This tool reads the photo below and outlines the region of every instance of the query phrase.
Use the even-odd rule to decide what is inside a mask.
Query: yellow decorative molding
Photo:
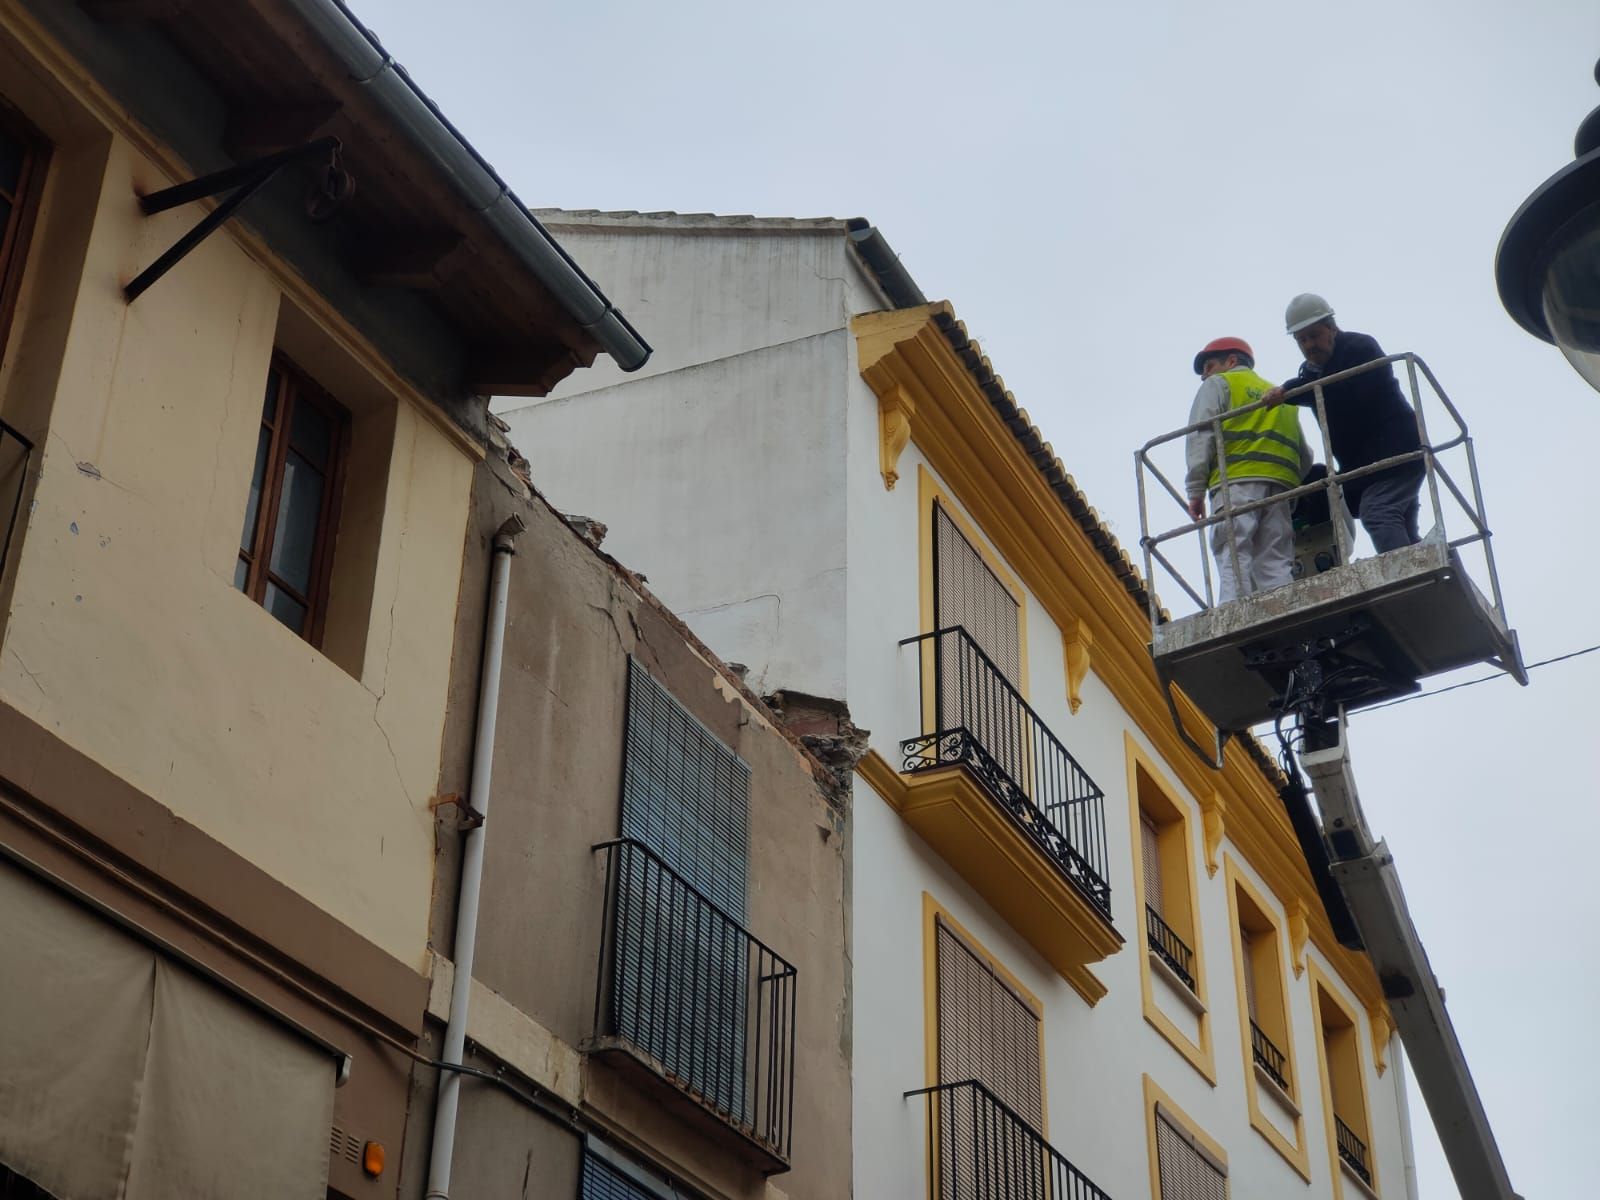
[[[880,432],[880,470],[887,490],[893,490],[899,477],[897,462],[911,437],[911,418],[915,405],[904,389],[892,388],[879,398]]]
[[[1386,1003],[1374,1006],[1368,1005],[1367,1012],[1373,1045],[1374,1063],[1377,1074],[1381,1076],[1386,1072],[1388,1048],[1397,1027]]]
[[[1298,897],[1292,897],[1285,905],[1288,922],[1292,968],[1297,979],[1303,975],[1305,968],[1305,948],[1309,936],[1308,909],[1304,900]]]
[[[1220,773],[1199,762],[1173,729],[1148,650],[1150,626],[1147,614],[1131,600],[1124,585],[990,403],[938,325],[955,314],[946,301],[911,308],[868,314],[853,319],[861,375],[879,398],[897,388],[910,397],[911,438],[944,487],[952,493],[1060,629],[1075,629],[1080,620],[1092,636],[1094,671],[1190,796],[1219,795],[1225,806],[1228,840],[1284,904],[1298,898],[1305,902],[1307,938],[1365,1005],[1381,999],[1381,989],[1368,957],[1340,945],[1325,914],[1296,837],[1271,782],[1236,738],[1229,741]],[[1212,729],[1187,696],[1177,700],[1184,725],[1203,743]]]
[[[1082,703],[1081,687],[1089,672],[1093,634],[1086,622],[1080,620],[1069,626],[1061,626],[1066,669],[1068,702],[1071,715],[1077,715]]]
[[[1202,816],[1205,857],[1208,878],[1214,877],[1219,868],[1219,850],[1225,834],[1225,805],[1220,793],[1213,791],[1208,794],[1202,793],[1199,798]]]
[[[857,771],[925,842],[970,884],[1001,917],[1039,952],[1090,1005],[1097,1003],[1108,989],[1087,967],[1119,950],[1124,939],[1055,867],[963,767],[954,766],[902,776],[874,750],[857,764]]]

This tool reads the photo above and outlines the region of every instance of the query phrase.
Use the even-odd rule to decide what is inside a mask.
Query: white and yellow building
[[[575,211],[539,213],[623,307],[649,316],[658,353],[635,377],[601,366],[539,401],[503,401],[500,411],[554,503],[607,522],[613,545],[721,656],[743,664],[755,690],[842,700],[871,743],[859,765],[850,826],[852,1099],[856,1196],[1291,1197],[1403,1198],[1415,1194],[1401,1056],[1371,963],[1337,944],[1276,793],[1275,767],[1255,747],[1233,743],[1221,772],[1199,763],[1174,733],[1149,660],[1145,584],[946,303],[929,303],[867,223]]]

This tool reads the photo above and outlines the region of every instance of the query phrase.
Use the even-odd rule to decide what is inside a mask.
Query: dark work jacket
[[[1341,471],[1352,470],[1389,457],[1420,448],[1415,416],[1401,389],[1391,364],[1323,388],[1332,452]],[[1287,390],[1383,357],[1384,353],[1373,336],[1341,330],[1336,335],[1331,359],[1320,367],[1304,362],[1297,376],[1283,384]],[[1309,391],[1293,399],[1291,403],[1315,410],[1315,394]],[[1400,470],[1421,472],[1421,462],[1404,465]],[[1360,486],[1375,477],[1369,476],[1353,482],[1353,486]]]

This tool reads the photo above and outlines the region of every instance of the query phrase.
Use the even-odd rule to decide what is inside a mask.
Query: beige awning
[[[321,1198],[325,1196],[336,1065],[328,1053],[13,864],[0,859],[0,1161],[62,1200],[154,1200],[175,1197]]]

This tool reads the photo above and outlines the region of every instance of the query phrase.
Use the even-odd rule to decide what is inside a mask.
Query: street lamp
[[[1507,224],[1496,255],[1496,282],[1503,305],[1517,323],[1534,336],[1557,345],[1587,382],[1600,392],[1600,111],[1598,107],[1583,120],[1575,139],[1576,160],[1550,177],[1530,195]],[[1600,63],[1596,66],[1596,81],[1600,84]]]

